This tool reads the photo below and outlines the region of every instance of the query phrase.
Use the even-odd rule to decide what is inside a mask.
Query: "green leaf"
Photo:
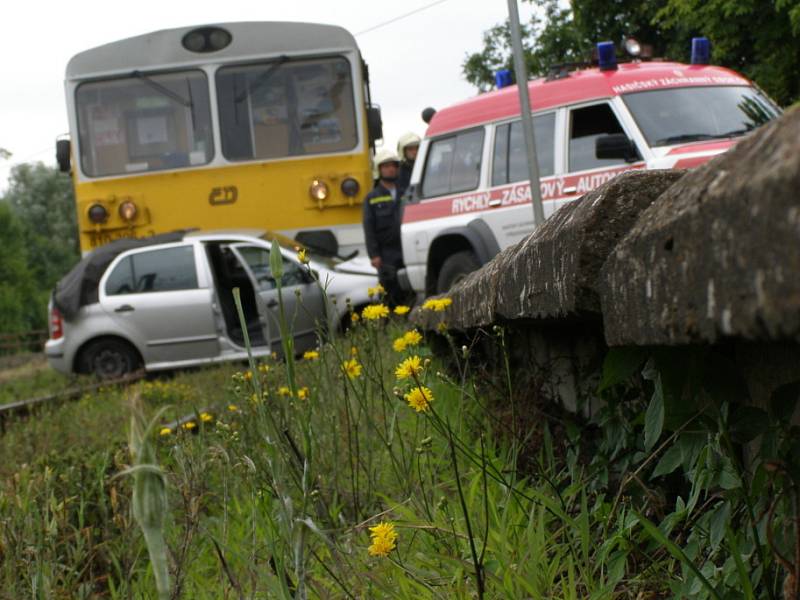
[[[683,463],[683,451],[677,440],[676,443],[672,444],[662,456],[655,468],[650,478],[656,478],[671,473]]]
[[[771,397],[770,409],[773,417],[782,423],[788,423],[794,412],[800,398],[800,381],[795,382],[783,385],[774,390]]]
[[[282,279],[283,271],[283,264],[280,246],[276,240],[272,241],[269,259],[271,272],[273,277],[276,281],[280,281]]]
[[[702,585],[716,600],[723,600],[720,595],[694,563],[684,552],[684,551],[662,533],[659,528],[643,516],[637,513],[640,522],[646,533],[669,552],[672,556],[688,569],[696,576]]]
[[[711,516],[709,524],[711,545],[714,550],[718,548],[724,536],[729,525],[731,509],[730,503],[726,501],[721,504],[716,508]]]
[[[663,391],[661,384],[660,377],[656,377],[655,382],[655,390],[652,398],[645,415],[645,450],[650,451],[658,440],[662,432],[664,421],[664,404]]]
[[[598,392],[602,392],[607,389],[624,382],[628,380],[633,374],[637,372],[647,356],[647,349],[640,347],[617,347],[610,349],[605,358],[603,364],[601,381],[599,385]]]

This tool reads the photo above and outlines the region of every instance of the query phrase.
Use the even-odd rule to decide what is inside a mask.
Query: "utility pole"
[[[527,71],[524,59],[520,30],[519,14],[516,0],[508,0],[509,15],[512,43],[513,57],[521,111],[521,119],[526,147],[529,174],[531,198],[533,209],[534,228],[538,228],[544,221],[544,215],[539,180],[539,174],[529,96]]]

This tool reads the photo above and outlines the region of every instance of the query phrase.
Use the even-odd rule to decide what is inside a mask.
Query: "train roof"
[[[357,49],[354,36],[342,27],[321,24],[290,22],[236,22],[168,29],[153,32],[113,42],[84,51],[74,56],[69,62],[66,69],[66,79],[71,80],[88,78],[110,74],[161,68],[190,63],[199,64],[243,58],[307,51],[311,49]],[[228,31],[232,37],[231,43],[223,49],[209,53],[196,53],[183,48],[182,41],[184,35],[201,27],[219,27]]]
[[[539,111],[574,103],[612,97],[627,93],[678,87],[720,85],[751,85],[750,81],[734,71],[722,67],[654,61],[618,64],[618,69],[604,71],[594,68],[573,71],[563,77],[549,80],[544,78],[532,80],[528,83],[532,110]],[[427,138],[474,126],[520,115],[517,85],[513,85],[499,90],[481,94],[437,111],[431,121],[426,133]]]

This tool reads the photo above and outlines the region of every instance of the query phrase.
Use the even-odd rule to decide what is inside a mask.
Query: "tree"
[[[752,79],[782,105],[800,100],[800,0],[572,0],[570,8],[560,8],[557,0],[526,0],[541,8],[542,17],[535,16],[522,32],[525,39],[526,63],[532,76],[546,75],[548,65],[588,60],[597,41],[614,41],[618,46],[618,54],[622,54],[622,42],[628,35],[653,46],[654,55],[684,62],[690,59],[690,38],[703,35],[712,41],[712,62],[741,72]],[[467,80],[483,91],[493,86],[495,70],[511,67],[510,40],[507,24],[500,24],[486,32],[482,51],[466,56],[462,72]]]
[[[31,300],[35,293],[35,288],[28,269],[23,227],[8,205],[0,200],[0,237],[3,241],[3,250],[0,254],[0,279],[3,283],[0,287],[0,332],[7,333],[27,331],[41,325],[41,317],[37,319],[36,308],[32,309]]]
[[[0,202],[9,209],[17,225],[9,225],[15,232],[17,227],[21,232],[23,249],[26,262],[27,279],[32,287],[24,293],[30,294],[26,301],[30,306],[33,316],[28,319],[29,328],[43,327],[46,322],[46,305],[50,292],[56,283],[73,265],[80,258],[77,234],[74,194],[71,180],[56,169],[40,163],[16,165],[11,169],[8,188]]]

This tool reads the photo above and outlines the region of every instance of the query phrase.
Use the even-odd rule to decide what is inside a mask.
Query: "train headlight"
[[[329,189],[326,183],[322,181],[314,179],[309,189],[310,196],[315,200],[320,201],[325,200],[329,195]]]
[[[214,52],[222,49],[228,46],[232,40],[232,35],[227,30],[217,27],[202,27],[192,30],[183,36],[182,43],[183,47],[192,52],[201,53]]]
[[[109,217],[107,209],[99,203],[95,203],[88,208],[87,214],[89,219],[92,223],[99,224],[105,223]]]
[[[341,190],[344,195],[348,197],[354,197],[358,194],[360,187],[358,181],[353,178],[347,177],[341,184]]]
[[[118,212],[121,218],[125,221],[132,221],[136,218],[138,211],[137,207],[134,202],[130,201],[126,201],[121,203],[118,209]]]

